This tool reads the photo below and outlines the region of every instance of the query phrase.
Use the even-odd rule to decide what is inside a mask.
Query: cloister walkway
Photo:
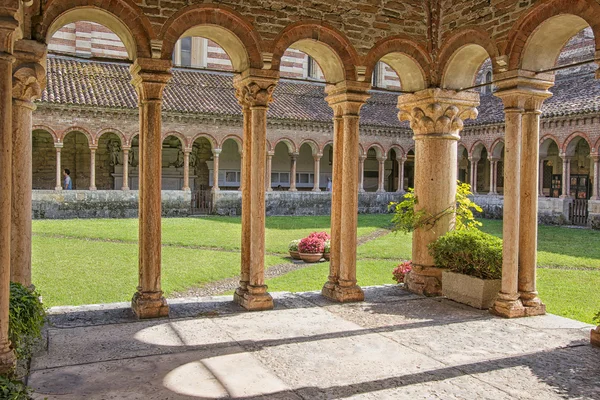
[[[298,293],[274,293],[275,310],[258,313],[242,312],[229,296],[170,300],[171,319],[137,321],[128,303],[52,309],[47,351],[33,358],[29,385],[35,388],[40,399],[209,399],[214,398],[259,399],[326,399],[349,398],[374,399],[464,398],[495,399],[531,398],[538,399],[579,398],[600,399],[600,350],[589,345],[590,325],[552,315],[515,319],[504,319],[440,298],[428,298],[412,294],[397,286],[365,287],[365,302],[349,304],[331,303],[316,292]]]

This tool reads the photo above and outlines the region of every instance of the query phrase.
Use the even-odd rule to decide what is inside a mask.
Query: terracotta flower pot
[[[317,262],[323,257],[323,253],[299,253],[301,259],[305,262],[309,263],[313,263]]]
[[[297,260],[301,259],[298,251],[291,251],[290,249],[289,253],[292,259],[296,259]]]
[[[325,252],[327,253],[323,253],[323,257],[326,261],[330,261],[330,252]]]

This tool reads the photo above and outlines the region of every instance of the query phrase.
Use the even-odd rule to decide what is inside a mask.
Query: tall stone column
[[[57,191],[61,191],[62,189],[62,177],[61,156],[61,151],[63,147],[63,143],[59,142],[54,144],[56,153],[56,183],[55,190]]]
[[[441,294],[441,269],[436,268],[427,246],[454,227],[455,213],[457,146],[464,119],[477,117],[477,111],[475,107],[479,105],[479,94],[471,92],[458,92],[436,88],[423,90],[414,94],[400,96],[398,100],[399,116],[400,120],[408,120],[414,133],[415,145],[415,159],[419,161],[415,166],[415,194],[418,200],[416,210],[424,212],[434,219],[431,223],[416,229],[413,234],[413,247],[412,256],[413,268],[406,283],[409,290],[416,293],[434,296]]]
[[[497,185],[496,181],[497,175],[496,170],[497,172],[497,159],[492,157],[493,158],[488,158],[490,163],[490,189],[488,193],[488,195],[496,195],[497,193]]]
[[[22,40],[15,43],[15,51],[16,61],[13,65],[12,94],[12,198],[11,235],[11,281],[20,283],[27,287],[32,285],[31,276],[32,196],[32,113],[35,108],[33,101],[39,98],[46,83],[46,71],[42,65],[45,61],[46,46],[36,41]]]
[[[314,164],[313,174],[314,176],[314,185],[312,191],[315,192],[319,192],[321,191],[320,186],[320,162],[322,155],[322,153],[318,153],[314,155],[313,154]]]
[[[540,197],[545,197],[544,193],[543,193],[544,173],[544,159],[540,157],[539,164],[539,179],[538,186],[539,190],[538,195]]]
[[[293,192],[297,191],[296,184],[296,177],[297,161],[298,153],[290,153],[291,164],[290,175],[290,187],[289,191]]]
[[[397,157],[398,167],[398,182],[397,193],[403,193],[404,191],[404,166],[406,161],[406,157]]]
[[[0,373],[8,372],[14,366],[15,358],[8,335],[9,325],[10,274],[11,256],[12,166],[12,100],[13,81],[12,83],[14,57],[12,56],[14,39],[13,34],[20,24],[14,17],[17,11],[5,7],[0,10],[0,156]]]
[[[129,189],[129,154],[130,148],[123,148],[123,175],[122,186],[121,190],[126,191],[130,190]]]
[[[132,299],[132,307],[138,318],[154,318],[168,315],[168,307],[161,288],[161,176],[162,162],[161,109],[164,88],[171,77],[170,69],[171,65],[170,60],[145,59],[138,58],[131,68],[133,78],[132,83],[136,89],[138,95],[140,123],[139,148],[140,155],[139,160],[139,285]]]
[[[96,186],[95,171],[96,167],[95,165],[96,157],[96,153],[97,147],[90,147],[90,185],[89,190],[93,191],[97,190]]]
[[[185,149],[183,153],[184,157],[184,162],[183,181],[182,190],[185,191],[190,191],[189,180],[189,162],[191,149]]]
[[[385,190],[385,176],[384,178],[385,170],[385,159],[382,155],[382,157],[377,157],[378,163],[378,187],[377,192],[381,193],[386,191]]]
[[[242,265],[242,276],[240,284],[234,295],[234,301],[248,310],[263,310],[273,308],[273,301],[271,296],[268,292],[264,280],[265,234],[265,180],[267,113],[268,105],[272,100],[272,94],[278,79],[277,71],[250,69],[235,77],[234,82],[236,89],[236,95],[244,111],[244,153],[242,207],[242,264],[247,261],[248,265]]]
[[[218,148],[216,148],[212,150],[213,156],[213,183],[212,192],[216,192],[220,191],[219,184],[219,160],[222,149]]]
[[[335,254],[332,246],[330,276],[321,293],[329,299],[340,302],[360,301],[364,300],[364,294],[361,288],[357,285],[356,274],[356,256],[359,166],[355,159],[359,154],[359,110],[369,97],[369,85],[364,83],[346,81],[326,87],[327,101],[334,110],[334,118],[340,117],[334,127],[334,162],[332,194],[332,244],[335,243]],[[338,274],[336,283],[334,276]]]
[[[274,155],[274,151],[268,151],[267,154],[267,162],[266,183],[266,191],[270,192],[273,191],[272,186],[271,176],[272,170],[272,159]]]
[[[565,199],[570,198],[570,164],[572,157],[561,153],[560,157],[563,161],[562,166],[562,193],[560,198]]]
[[[593,168],[594,174],[592,190],[592,195],[590,200],[600,200],[600,154],[593,154],[591,155],[593,162]]]
[[[359,181],[358,186],[360,194],[361,193],[365,192],[364,185],[364,163],[366,159],[366,155],[359,155]]]
[[[470,183],[471,187],[471,190],[473,194],[477,194],[477,183],[478,167],[478,163],[480,159],[475,157],[474,157],[469,158],[469,159],[471,166],[471,179]]]

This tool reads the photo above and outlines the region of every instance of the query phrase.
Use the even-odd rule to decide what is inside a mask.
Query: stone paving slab
[[[509,321],[445,299],[415,296],[394,285],[365,288],[366,302],[339,305],[323,298],[317,292],[297,293],[273,293],[276,306],[272,311],[247,313],[232,303],[230,296],[170,300],[172,317],[151,321],[136,321],[127,311],[129,304],[120,304],[53,309],[51,319],[54,324],[48,331],[48,350],[34,357],[29,383],[43,399],[199,399],[222,398],[249,399],[452,399],[600,399],[600,350],[589,346],[589,325],[551,315]]]

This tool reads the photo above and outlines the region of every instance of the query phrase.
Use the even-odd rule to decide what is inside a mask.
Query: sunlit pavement
[[[589,346],[590,325],[552,315],[508,320],[446,300],[415,296],[394,285],[365,288],[366,302],[342,305],[327,301],[317,293],[274,293],[275,310],[263,312],[245,312],[232,302],[230,296],[170,300],[171,318],[136,322],[127,303],[92,306],[55,308],[51,310],[53,326],[48,330],[48,350],[33,359],[28,384],[36,390],[36,399],[203,399],[224,398],[247,399],[327,399],[350,398],[371,399],[432,398],[499,399],[532,398],[539,399],[600,398],[600,350]]]

